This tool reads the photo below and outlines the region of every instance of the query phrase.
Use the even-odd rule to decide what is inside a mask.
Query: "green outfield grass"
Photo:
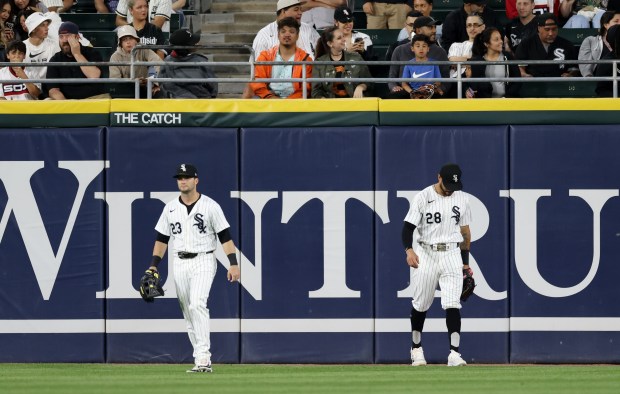
[[[554,393],[563,394],[570,393],[591,394],[620,392],[620,366],[600,365],[579,366],[575,365],[482,366],[471,365],[466,367],[450,368],[443,366],[412,367],[403,365],[215,365],[213,373],[187,374],[188,365],[84,364],[0,364],[0,394],[47,393],[61,394],[78,393],[90,394],[105,393],[117,394],[132,393],[166,394],[181,393],[418,393],[422,394],[437,393],[461,394],[466,393]]]

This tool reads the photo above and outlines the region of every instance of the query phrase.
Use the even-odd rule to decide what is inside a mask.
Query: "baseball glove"
[[[435,86],[432,84],[426,84],[412,91],[410,94],[411,99],[429,99],[434,95],[435,91]]]
[[[160,277],[158,272],[150,269],[145,271],[145,274],[141,277],[140,282],[139,291],[141,295],[145,302],[153,302],[155,297],[164,296],[164,291],[160,283]]]
[[[466,301],[474,293],[474,289],[476,285],[473,276],[473,271],[469,268],[463,270],[463,287],[461,297],[460,296],[461,301]]]

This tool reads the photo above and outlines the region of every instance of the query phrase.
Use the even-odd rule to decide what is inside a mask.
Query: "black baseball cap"
[[[194,33],[187,29],[180,29],[171,34],[169,41],[171,45],[182,46],[189,46],[197,44],[200,40],[201,36],[199,32]]]
[[[463,3],[466,4],[470,4],[485,5],[487,4],[487,0],[463,0]]]
[[[181,164],[177,167],[176,174],[172,177],[176,178],[183,177],[198,177],[198,173],[196,168],[194,165],[190,164]]]
[[[457,191],[462,190],[463,185],[461,179],[462,173],[460,167],[456,164],[452,163],[448,163],[443,166],[440,171],[439,175],[441,176],[443,184],[446,189],[450,191]]]
[[[414,22],[413,28],[415,29],[427,26],[430,27],[438,25],[440,22],[431,17],[425,16],[421,16],[423,17],[418,17]]]
[[[349,8],[345,6],[341,6],[337,8],[336,8],[334,12],[334,19],[339,22],[343,23],[347,23],[353,21],[353,13],[350,8]]]
[[[552,26],[557,26],[559,25],[558,20],[555,14],[551,13],[542,13],[544,14],[540,14],[537,18],[538,25],[539,27]]]

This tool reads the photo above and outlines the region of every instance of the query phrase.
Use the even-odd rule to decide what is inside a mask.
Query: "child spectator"
[[[0,83],[0,100],[36,100],[40,93],[40,83],[21,82],[22,79],[33,79],[31,72],[24,67],[18,66],[8,66],[0,69],[0,80],[13,80],[16,82]],[[26,55],[26,47],[24,43],[20,41],[13,41],[6,47],[6,53],[8,60],[12,63],[23,63]]]
[[[428,58],[428,54],[431,43],[430,39],[425,35],[417,34],[412,38],[411,45],[411,49],[415,56],[412,60],[413,64],[405,66],[402,77],[405,78],[442,78],[441,73],[437,65],[422,64],[434,59]],[[412,99],[429,98],[433,97],[436,92],[439,96],[443,94],[440,87],[441,82],[415,82],[402,82],[401,86],[405,91],[409,93]]]

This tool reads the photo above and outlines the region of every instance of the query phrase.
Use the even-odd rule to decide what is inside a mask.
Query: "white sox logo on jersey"
[[[199,213],[198,213],[194,215],[194,217],[195,223],[192,225],[197,227],[199,231],[199,233],[203,234],[206,233],[206,226],[203,217],[203,215]]]
[[[554,58],[553,60],[561,61],[565,60],[564,48],[556,48],[553,53],[554,54]],[[564,69],[565,68],[565,64],[560,64],[559,67],[560,69]]]
[[[460,216],[461,216],[460,212],[460,208],[457,206],[453,206],[452,211],[454,214],[451,218],[455,219],[455,224],[457,224],[458,225],[460,221]],[[456,174],[455,177],[456,179]]]
[[[43,161],[0,161],[0,181],[6,193],[6,205],[0,208],[0,244],[4,236],[10,218],[14,218],[43,298],[48,301],[52,293],[63,258],[75,226],[82,203],[86,200],[103,200],[107,205],[108,288],[96,293],[96,298],[129,299],[138,297],[131,280],[133,247],[131,233],[135,226],[143,229],[149,225],[132,221],[132,206],[143,200],[157,200],[164,204],[178,196],[178,191],[154,192],[145,193],[128,190],[85,193],[91,184],[110,163],[102,161],[59,161],[57,166],[68,171],[76,180],[77,190],[66,196],[71,208],[57,247],[52,245],[39,206],[45,204],[34,195],[31,180],[35,173],[48,171]],[[254,262],[241,253],[240,264],[246,279],[241,283],[254,300],[262,300],[262,240],[268,238],[262,231],[264,222],[276,221],[278,225],[285,225],[310,202],[319,201],[323,208],[323,260],[324,278],[320,288],[309,292],[308,298],[360,298],[362,293],[347,287],[346,239],[347,201],[357,200],[374,212],[384,225],[390,223],[389,194],[395,193],[396,198],[405,199],[411,203],[418,191],[404,190],[284,191],[231,191],[230,197],[243,200],[254,216]],[[553,198],[550,189],[512,189],[499,191],[499,198],[511,198],[514,209],[514,262],[516,270],[523,281],[530,289],[544,296],[556,298],[566,297],[579,293],[590,285],[598,270],[601,254],[601,212],[608,200],[619,196],[619,189],[569,189],[568,194],[590,209],[592,221],[592,258],[588,272],[581,282],[564,288],[551,283],[540,272],[536,246],[538,241],[537,224],[538,199]],[[472,242],[484,237],[490,222],[489,212],[481,200],[470,194],[470,207],[476,220],[472,224]],[[472,253],[470,262],[477,275],[476,295],[487,300],[501,300],[507,297],[507,290],[496,291],[490,286]],[[281,217],[263,216],[264,207],[278,200],[281,206]],[[410,287],[397,292],[397,297],[408,298],[412,292]],[[227,261],[225,254],[219,248],[215,253],[219,261]],[[392,217],[400,217],[403,212],[391,212]]]

